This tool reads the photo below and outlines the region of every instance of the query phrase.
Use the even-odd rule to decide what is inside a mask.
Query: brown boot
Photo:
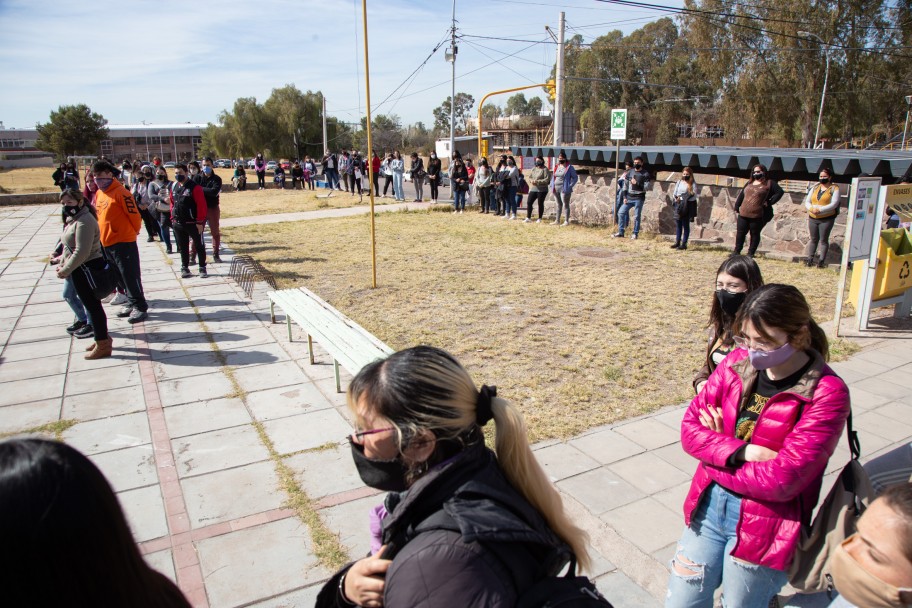
[[[110,337],[104,340],[99,340],[95,342],[95,348],[83,357],[87,360],[94,360],[109,357],[112,355],[112,345],[113,341]]]
[[[88,352],[91,352],[95,350],[96,348],[96,342],[92,341],[86,348],[85,350]]]

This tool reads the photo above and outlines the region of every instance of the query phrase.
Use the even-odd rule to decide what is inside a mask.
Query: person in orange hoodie
[[[95,203],[100,231],[101,243],[107,256],[119,272],[127,297],[128,301],[118,313],[117,317],[127,317],[130,324],[141,322],[147,318],[148,304],[144,295],[141,280],[140,259],[136,240],[142,221],[139,209],[131,193],[115,177],[117,169],[106,160],[100,160],[93,164],[94,181],[97,186]]]

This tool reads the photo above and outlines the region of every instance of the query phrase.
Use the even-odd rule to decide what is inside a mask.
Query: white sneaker
[[[455,214],[459,213],[457,212],[459,211],[454,209],[452,213]]]
[[[128,299],[124,293],[117,292],[115,296],[109,302],[109,304],[114,305],[122,305],[127,303]]]
[[[523,223],[530,223],[532,220],[529,218],[525,218],[523,221]]]
[[[516,220],[517,218],[516,214],[514,214],[516,213],[512,214],[511,218],[512,220]]]
[[[535,223],[539,223],[539,225],[542,221],[541,219],[537,219]]]
[[[551,222],[551,225],[559,225],[559,221],[558,220],[554,220],[556,221]]]
[[[462,210],[460,210],[459,213],[462,214],[465,212]]]
[[[563,221],[565,222],[561,225],[563,226],[567,226],[569,225],[569,221]]]

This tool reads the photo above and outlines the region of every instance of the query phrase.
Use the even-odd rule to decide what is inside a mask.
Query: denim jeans
[[[404,200],[403,181],[403,173],[399,172],[393,172],[393,188],[394,198],[397,200]]]
[[[140,261],[137,243],[133,241],[113,244],[104,248],[105,252],[112,263],[119,273],[130,305],[137,310],[144,312],[148,310],[148,305],[144,295],[141,280]]]
[[[454,210],[464,210],[466,202],[467,191],[462,190],[458,188],[454,188]]]
[[[634,208],[635,214],[633,232],[637,236],[640,230],[641,214],[645,199],[631,198],[629,196],[621,207],[619,213],[619,233],[624,234],[628,225],[630,209]]]
[[[517,210],[517,202],[516,197],[517,187],[510,185],[512,186],[505,187],[504,192],[505,215],[515,215]]]
[[[78,295],[71,276],[65,279],[62,296],[74,313],[76,320],[82,323],[88,323],[87,316],[85,308]],[[82,272],[82,270],[77,268],[76,272]]]
[[[675,243],[687,244],[690,232],[690,222],[687,218],[676,220],[676,236]]]
[[[670,576],[665,604],[666,608],[712,608],[714,591],[721,585],[723,592],[723,606],[730,608],[767,608],[769,601],[787,581],[787,573],[764,566],[753,564],[731,557],[730,553],[736,545],[742,499],[714,482],[706,491],[689,527],[685,529],[671,563],[672,572]],[[692,573],[686,575],[681,570]]]

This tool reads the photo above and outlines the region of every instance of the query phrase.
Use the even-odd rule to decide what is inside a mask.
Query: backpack
[[[836,548],[849,536],[856,532],[856,523],[875,496],[870,479],[858,460],[860,456],[860,446],[856,432],[852,429],[852,417],[850,412],[847,422],[847,432],[851,454],[850,462],[843,468],[830,492],[822,502],[810,527],[803,527],[795,555],[789,573],[789,583],[795,588],[806,593],[829,591],[833,589],[833,581],[829,571],[829,559]]]

